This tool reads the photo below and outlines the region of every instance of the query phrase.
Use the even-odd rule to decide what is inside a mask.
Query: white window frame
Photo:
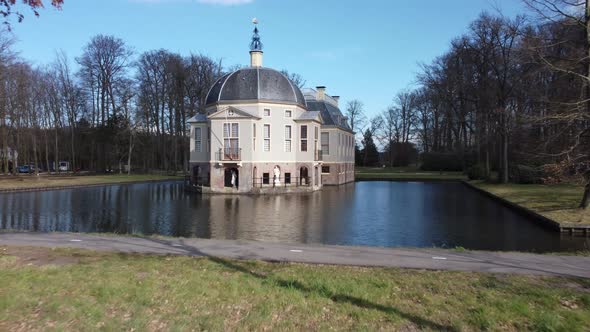
[[[293,111],[289,109],[285,110],[285,118],[292,118]]]
[[[285,125],[285,133],[284,131],[285,137],[285,142],[284,151],[287,152],[292,152],[292,135],[293,137],[292,126],[290,125]],[[289,128],[289,136],[287,136],[287,128]]]
[[[322,150],[322,154],[325,155],[329,155],[330,149],[330,133],[328,132],[322,132],[320,135],[320,145]],[[323,141],[321,138],[324,134],[328,137],[325,145]],[[327,149],[325,150],[324,151],[324,146],[327,146]]]
[[[266,117],[270,117],[271,115],[271,109],[269,108],[264,108],[263,111],[263,116]],[[267,112],[268,110],[268,115],[266,114]]]
[[[300,142],[299,147],[301,152],[305,152],[309,151],[308,141],[309,135],[309,126],[307,125],[301,125],[300,128],[299,132],[300,136]],[[302,134],[303,133],[303,129],[305,126],[305,139]],[[305,141],[305,145],[306,149],[304,151],[303,148],[303,141]]]
[[[199,126],[198,126],[194,128],[195,138],[195,151],[198,152],[202,152],[203,148],[202,147],[202,136],[203,128]]]
[[[271,150],[271,124],[264,124],[263,127],[263,151],[266,152],[270,152]],[[268,125],[268,137],[266,137],[266,129],[265,129]],[[266,147],[266,143],[268,140],[268,150]]]
[[[237,148],[239,152],[240,146],[239,138],[240,134],[240,126],[238,122],[227,122],[223,123],[223,130],[222,134],[223,138],[223,153],[226,153],[225,148],[226,150],[226,140],[230,141],[229,145],[230,150],[232,147],[231,141],[233,140],[237,141],[237,145],[236,150]],[[235,137],[233,134],[233,126],[237,124],[237,134]],[[229,127],[228,136],[226,136],[225,126],[229,124]],[[238,153],[237,151],[234,153]]]

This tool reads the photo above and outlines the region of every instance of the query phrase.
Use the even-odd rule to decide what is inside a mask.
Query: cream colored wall
[[[341,129],[335,127],[329,128],[323,127],[321,132],[325,132],[329,134],[329,153],[327,156],[324,152],[323,157],[324,162],[334,163],[349,162],[354,162],[354,141],[348,145],[347,140],[354,139],[351,133]],[[342,141],[340,141],[340,137],[342,137]]]
[[[194,129],[197,125],[206,128],[207,124],[191,124],[191,162],[209,160],[216,161],[216,154],[223,145],[223,123],[239,123],[239,145],[243,162],[295,162],[314,161],[314,128],[318,128],[317,150],[320,150],[320,124],[313,121],[295,121],[305,110],[296,105],[265,103],[246,103],[242,104],[232,104],[232,106],[259,118],[245,118],[236,113],[233,117],[221,115],[209,119],[209,125],[211,129],[211,143],[210,154],[195,152]],[[300,152],[300,125],[308,125],[308,152]],[[271,144],[269,153],[264,151],[264,139],[263,132],[265,124],[269,124],[271,128]],[[291,152],[285,152],[285,125],[290,125],[292,129],[291,144]],[[254,150],[253,129],[253,123],[256,123],[256,146]],[[292,110],[292,118],[285,117],[285,110]],[[266,108],[270,109],[270,116],[263,116]],[[214,113],[217,108],[210,108],[208,113]]]
[[[323,161],[329,163],[337,163],[354,162],[354,141],[349,145],[347,140],[353,139],[353,134],[335,127],[321,128],[319,123],[312,121],[295,121],[305,110],[295,105],[266,103],[244,103],[231,105],[258,118],[245,118],[237,114],[233,117],[223,115],[209,120],[209,124],[205,123],[191,124],[190,155],[191,162],[217,161],[216,153],[223,147],[223,123],[239,123],[239,146],[241,150],[241,161],[246,162],[313,162],[315,158],[314,152],[315,136],[315,128],[318,128],[317,149],[321,150],[321,132],[328,132],[330,136],[330,155],[323,154]],[[199,153],[195,151],[194,129],[197,125],[203,129],[203,152]],[[270,152],[264,152],[264,139],[263,132],[264,124],[271,124],[271,147]],[[308,125],[308,152],[303,152],[300,148],[301,125]],[[285,125],[291,125],[292,130],[291,145],[291,152],[285,152]],[[207,126],[211,126],[211,136],[210,149],[207,151]],[[256,147],[253,149],[253,126],[256,122]],[[292,118],[285,117],[285,110],[292,110]],[[263,113],[265,108],[271,109],[271,115],[267,117]],[[210,108],[208,112],[213,113],[216,108]],[[340,145],[340,134],[343,137]]]
[[[208,150],[207,137],[208,127],[208,123],[192,123],[190,126],[190,162],[209,162],[210,154]],[[200,126],[202,134],[202,148],[201,152],[196,152],[195,139],[195,128]]]

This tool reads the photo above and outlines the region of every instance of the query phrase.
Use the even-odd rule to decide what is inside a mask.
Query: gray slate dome
[[[206,99],[206,106],[220,102],[237,101],[249,101],[254,100],[296,104],[306,109],[306,103],[303,95],[300,89],[281,73],[273,69],[260,67],[250,67],[237,70],[218,79],[211,88]]]

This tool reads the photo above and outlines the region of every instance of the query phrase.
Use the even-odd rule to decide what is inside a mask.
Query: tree
[[[77,58],[80,68],[79,76],[83,83],[88,99],[87,101],[92,111],[91,124],[98,128],[98,133],[95,137],[97,144],[92,145],[98,147],[97,153],[100,157],[100,167],[103,171],[111,168],[112,157],[113,151],[117,150],[116,142],[112,140],[113,136],[110,130],[117,127],[113,125],[118,117],[120,98],[116,93],[125,80],[133,52],[122,40],[113,36],[97,35],[85,46],[81,57]]]
[[[301,89],[305,86],[306,82],[306,80],[300,75],[296,73],[290,73],[286,70],[284,69],[280,71],[280,72],[299,88]]]
[[[360,100],[353,99],[347,103],[345,113],[350,125],[351,129],[353,132],[357,129],[362,128],[366,120],[364,112],[363,104]]]
[[[379,160],[379,154],[376,145],[374,141],[374,137],[375,133],[379,130],[382,123],[382,118],[378,116],[371,119],[369,126],[364,130],[363,135],[361,142],[363,147],[360,151],[361,158],[362,162],[361,161],[362,166],[372,166],[376,165]]]
[[[11,30],[11,26],[9,20],[12,15],[16,16],[19,23],[23,21],[25,15],[18,11],[13,11],[13,7],[17,4],[17,0],[0,0],[0,14],[4,19],[2,23],[6,26],[9,31]],[[43,0],[22,0],[22,3],[32,9],[35,16],[39,17],[39,9],[44,7]],[[51,0],[51,5],[60,10],[63,4],[63,0]]]
[[[379,160],[379,156],[377,148],[373,139],[373,131],[368,127],[363,134],[362,142],[363,148],[361,152],[363,156],[363,160],[362,165],[365,166],[375,166]]]
[[[7,173],[9,169],[9,137],[9,115],[10,109],[8,105],[9,92],[6,84],[9,80],[8,73],[16,57],[15,53],[12,50],[12,46],[15,41],[0,29],[0,82],[2,83],[0,86],[0,138],[2,141],[2,146],[0,146],[2,153],[1,168]],[[15,149],[14,145],[11,149]],[[15,169],[14,164],[12,169]]]
[[[541,121],[559,124],[566,128],[553,139],[565,139],[566,143],[561,150],[550,154],[554,158],[553,169],[562,174],[573,173],[582,175],[585,183],[584,192],[579,207],[586,210],[590,204],[590,139],[590,15],[590,0],[524,0],[524,3],[536,13],[539,20],[544,26],[557,26],[561,30],[568,30],[573,29],[579,32],[580,39],[558,39],[552,38],[538,42],[533,42],[530,48],[535,60],[555,75],[565,75],[576,81],[580,92],[575,100],[550,100],[555,105],[552,113],[541,115]],[[556,54],[554,50],[557,42],[562,52]]]

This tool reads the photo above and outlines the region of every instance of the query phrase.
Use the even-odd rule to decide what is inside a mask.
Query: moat
[[[587,238],[565,236],[540,226],[489,198],[480,194],[460,183],[410,182],[373,182],[358,182],[336,187],[325,187],[322,191],[306,194],[261,196],[201,195],[184,192],[182,182],[170,182],[121,185],[38,192],[0,194],[0,229],[45,232],[74,232],[134,234],[223,239],[238,239],[273,242],[394,247],[437,247],[511,251],[528,251],[543,252],[580,250],[588,248]]]

